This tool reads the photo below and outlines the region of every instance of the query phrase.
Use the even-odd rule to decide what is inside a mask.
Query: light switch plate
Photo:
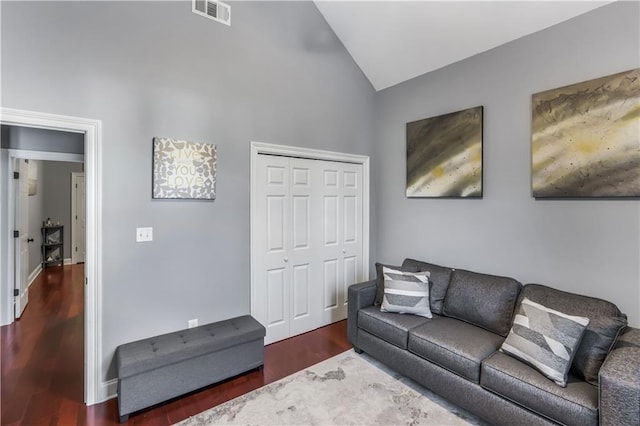
[[[136,242],[149,242],[153,240],[153,228],[151,227],[142,227],[140,228],[136,228]]]

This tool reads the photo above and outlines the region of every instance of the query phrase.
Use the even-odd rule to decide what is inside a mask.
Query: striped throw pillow
[[[418,272],[410,272],[383,267],[384,283],[384,294],[380,310],[383,312],[389,312],[411,314],[422,316],[428,318],[432,318],[429,303],[429,280],[430,272],[426,271]]]
[[[585,317],[571,316],[536,303],[524,297],[515,316],[512,328],[500,350],[529,364],[560,386],[566,387],[568,373],[577,348],[589,323],[589,319]]]

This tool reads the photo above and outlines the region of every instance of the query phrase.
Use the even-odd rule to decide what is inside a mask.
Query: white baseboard
[[[98,392],[96,403],[100,403],[117,397],[117,379],[114,379],[102,382],[99,387]]]
[[[32,286],[31,285],[35,280],[38,276],[42,270],[42,265],[40,264],[38,264],[36,268],[29,274],[28,279],[28,287]]]
[[[72,259],[70,258],[65,258],[63,262],[65,264],[63,265],[68,265],[72,264]]]

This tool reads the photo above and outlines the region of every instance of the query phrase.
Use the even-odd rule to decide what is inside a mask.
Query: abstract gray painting
[[[534,197],[640,197],[640,68],[539,93],[532,95],[532,191]]]
[[[460,111],[407,123],[406,127],[407,149],[407,176],[406,197],[482,197],[483,172],[482,167],[483,107],[479,106]]]

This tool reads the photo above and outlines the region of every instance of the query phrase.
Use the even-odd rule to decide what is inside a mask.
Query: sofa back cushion
[[[581,342],[576,351],[570,372],[594,385],[598,386],[598,372],[606,356],[612,348],[618,336],[627,325],[627,318],[618,308],[615,304],[601,299],[562,291],[547,286],[536,284],[528,284],[523,287],[518,303],[525,297],[535,302],[556,310],[572,315],[587,317],[590,321]]]
[[[408,258],[403,261],[402,266],[406,268],[416,268],[416,271],[429,271],[430,275],[429,279],[430,285],[429,293],[430,307],[431,312],[440,315],[442,314],[443,304],[453,269]]]
[[[447,292],[444,303],[443,315],[459,319],[486,329],[504,337],[509,333],[516,302],[522,286],[520,282],[512,278],[484,274],[463,270],[453,270],[450,283]]]

